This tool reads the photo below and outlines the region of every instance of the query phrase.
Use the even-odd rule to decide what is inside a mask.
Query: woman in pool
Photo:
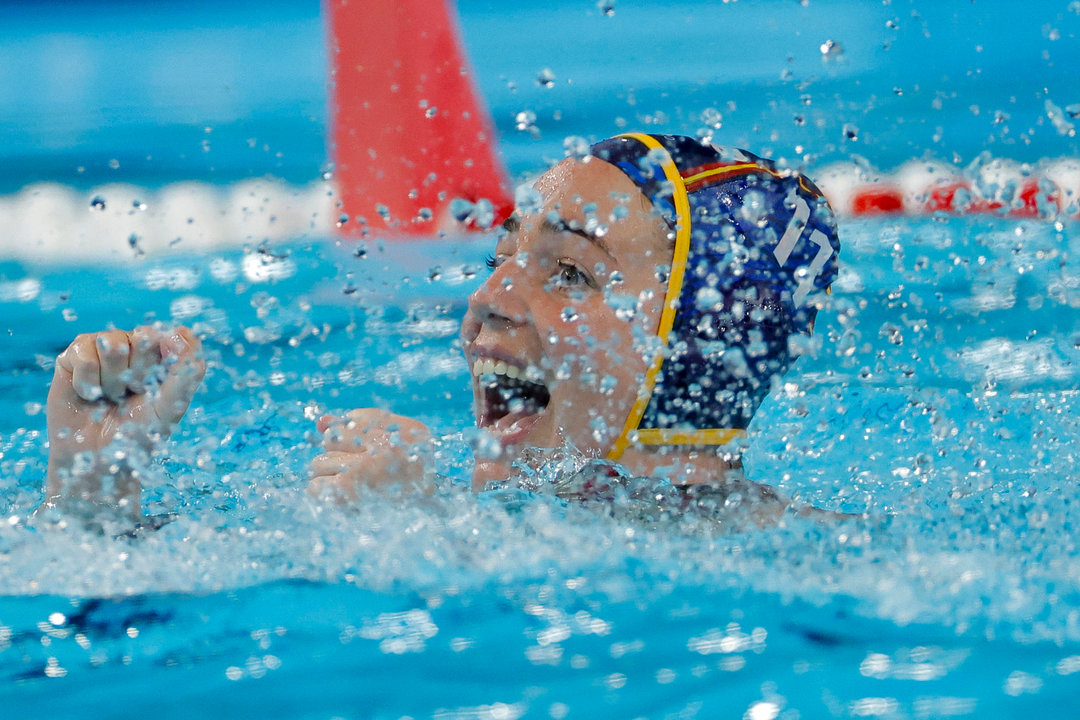
[[[742,483],[738,456],[725,446],[741,437],[761,401],[792,361],[789,338],[811,333],[817,308],[835,275],[839,243],[830,207],[812,182],[749,153],[678,136],[627,134],[596,143],[588,157],[564,160],[535,181],[535,201],[508,218],[491,261],[492,275],[470,298],[461,336],[472,377],[477,426],[492,437],[499,452],[477,458],[472,487],[507,477],[525,449],[572,446],[587,456],[614,460],[635,476],[663,477],[678,485]],[[79,336],[58,359],[47,405],[50,445],[47,497],[120,505],[138,516],[139,477],[124,455],[144,451],[168,433],[185,412],[205,372],[197,338],[185,327],[171,332],[144,328]],[[377,409],[365,409],[318,420],[325,452],[312,462],[311,494],[351,501],[363,486],[418,481],[425,477],[429,432],[420,422]],[[148,385],[146,378],[156,367],[160,382]]]

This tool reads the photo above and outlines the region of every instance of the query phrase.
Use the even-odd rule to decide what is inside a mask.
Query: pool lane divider
[[[954,215],[990,214],[1019,218],[1047,219],[1080,218],[1080,158],[1063,158],[1030,164],[1007,159],[982,156],[972,165],[962,168],[938,161],[909,161],[890,173],[881,173],[864,165],[853,163],[839,163],[808,171],[828,198],[835,211],[842,217],[949,214]]]
[[[15,261],[109,263],[161,255],[203,253],[331,236],[343,230],[360,237],[355,227],[336,227],[341,212],[338,183],[332,178],[299,186],[264,177],[227,184],[181,181],[153,189],[116,182],[87,189],[52,183],[34,183],[0,199],[0,257]],[[910,162],[889,173],[850,163],[808,168],[806,172],[828,196],[840,219],[968,214],[1040,221],[1080,219],[1080,158],[1065,158],[1025,165],[1006,160],[993,160],[984,164],[989,170],[956,167],[935,161]],[[401,237],[436,237],[441,229],[433,222],[407,226]],[[392,238],[396,231],[385,226],[373,235]],[[463,237],[456,229],[446,237]]]

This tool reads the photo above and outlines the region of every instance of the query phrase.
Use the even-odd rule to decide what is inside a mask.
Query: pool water
[[[77,45],[89,61],[81,81],[114,99],[107,117],[79,115],[45,92],[10,110],[9,175],[0,211],[0,443],[0,704],[50,717],[119,717],[474,718],[594,718],[1027,717],[1050,708],[1068,714],[1080,698],[1080,550],[1077,546],[1080,342],[1080,231],[1074,219],[1023,220],[998,216],[843,219],[841,273],[814,342],[755,417],[746,449],[747,474],[813,506],[862,516],[826,522],[790,516],[778,527],[751,531],[637,518],[633,508],[569,504],[544,492],[470,492],[470,380],[456,340],[466,295],[484,278],[488,238],[352,243],[325,231],[336,216],[321,140],[325,125],[315,4],[200,4],[243,55],[264,55],[277,82],[246,84],[259,71],[213,63],[227,82],[187,111],[157,100],[151,84],[100,72],[141,41],[167,60],[163,45],[109,31],[126,13],[104,12]],[[661,13],[628,4],[520,3],[511,14],[478,0],[461,6],[463,29],[511,171],[520,176],[561,155],[563,136],[614,133],[625,124],[694,134],[711,106],[725,115],[716,139],[819,165],[862,155],[884,169],[923,155],[964,166],[983,151],[1024,161],[1079,154],[1075,137],[1047,120],[1046,99],[1066,108],[1074,99],[1077,5],[1039,2],[1018,16],[1003,2],[971,15],[939,4],[723,3],[700,11],[675,3]],[[208,378],[145,489],[145,510],[178,516],[158,531],[118,539],[73,526],[28,525],[46,465],[44,402],[54,356],[78,333],[157,320],[192,325],[205,340]],[[433,496],[370,493],[354,510],[318,509],[305,496],[306,465],[318,452],[315,417],[367,405],[419,417],[445,439],[438,463],[450,481]],[[24,35],[0,49],[26,58],[55,40],[29,6],[2,9]],[[202,49],[181,4],[161,3],[154,15],[195,58]],[[711,27],[753,28],[723,44],[682,46]],[[0,76],[4,97],[31,96],[13,73]],[[516,113],[533,109],[538,133],[516,130]],[[215,82],[196,75],[157,73],[160,83]],[[830,37],[844,44],[841,56],[821,58],[818,46]],[[286,52],[263,38],[289,34],[299,38]],[[51,124],[51,148],[33,133],[45,117]],[[557,77],[551,89],[533,82],[544,66]],[[128,9],[135,30],[153,23]],[[59,33],[77,12],[53,18]]]
[[[0,529],[3,694],[11,701],[71,713],[152,703],[166,716],[186,716],[193,698],[210,697],[221,716],[461,717],[876,716],[880,717],[1013,716],[1075,698],[1080,661],[1080,559],[1072,536],[1080,493],[1070,478],[1077,446],[1075,264],[1069,259],[1073,225],[987,217],[853,221],[846,224],[845,268],[819,326],[821,342],[762,408],[753,426],[746,460],[749,474],[819,508],[866,514],[866,519],[823,523],[793,517],[776,529],[720,534],[697,523],[650,523],[542,495],[475,494],[453,485],[431,498],[371,495],[354,511],[314,508],[303,494],[305,464],[315,453],[312,418],[325,411],[372,405],[416,415],[447,436],[444,467],[467,478],[468,374],[455,342],[465,294],[482,279],[486,242],[370,244],[359,258],[354,246],[312,241],[279,245],[271,257],[254,249],[152,259],[130,269],[22,266],[38,290],[4,302],[4,318],[36,321],[33,355],[13,344],[5,352],[1,476],[6,515],[20,519],[36,504],[47,455],[42,440],[48,356],[63,347],[74,325],[132,324],[150,316],[190,323],[203,334],[211,362],[207,379],[146,496],[150,511],[179,513],[176,522],[135,540],[12,524]],[[66,306],[78,307],[79,320],[64,320]]]

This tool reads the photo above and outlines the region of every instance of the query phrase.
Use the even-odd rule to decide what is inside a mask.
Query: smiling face
[[[588,162],[567,159],[543,175],[534,186],[543,201],[538,209],[512,217],[497,245],[491,277],[470,297],[461,337],[472,374],[477,426],[493,435],[502,451],[497,458],[478,458],[472,485],[480,489],[487,481],[507,477],[512,463],[526,447],[555,448],[568,441],[588,455],[604,456],[620,433],[656,350],[656,333],[665,290],[663,278],[673,255],[667,227],[631,180],[614,166],[595,158]]]

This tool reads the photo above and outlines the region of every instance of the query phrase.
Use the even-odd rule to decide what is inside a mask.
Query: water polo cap
[[[591,147],[591,155],[619,167],[641,190],[673,231],[674,249],[658,332],[661,349],[649,366],[635,403],[609,456],[617,460],[631,442],[648,445],[694,444],[722,445],[745,434],[745,430],[776,376],[782,375],[793,362],[787,338],[794,333],[810,334],[821,297],[836,276],[839,242],[832,210],[817,187],[799,173],[778,169],[773,163],[742,150],[705,144],[688,137],[631,133],[601,141]]]

